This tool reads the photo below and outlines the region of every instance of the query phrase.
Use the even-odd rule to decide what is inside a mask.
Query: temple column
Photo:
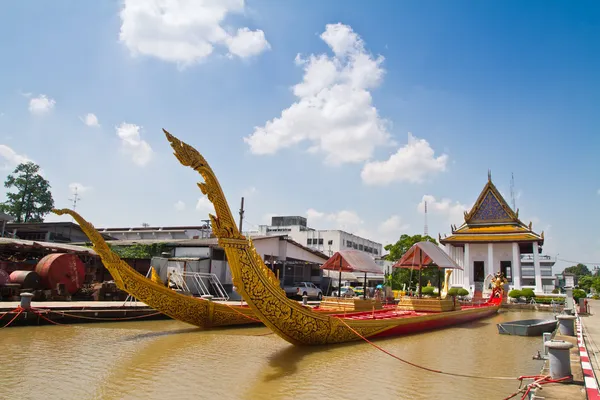
[[[470,291],[472,283],[473,276],[472,267],[470,259],[470,255],[469,244],[465,242],[464,247],[464,255],[463,259],[464,259],[463,265],[464,277],[463,284],[465,288]]]
[[[543,293],[543,289],[542,282],[541,272],[539,256],[539,251],[538,242],[534,242],[533,245],[534,272],[535,274],[535,292],[538,293]]]
[[[520,254],[519,243],[512,243],[512,254],[513,258],[511,271],[512,277],[512,288],[517,289],[521,289],[521,275]]]
[[[486,268],[485,267],[486,272],[484,280],[486,279],[489,274],[494,274],[494,262],[493,247],[493,243],[488,243],[488,260]]]

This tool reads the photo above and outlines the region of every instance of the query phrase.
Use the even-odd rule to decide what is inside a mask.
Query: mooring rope
[[[565,377],[558,379],[552,379],[548,376],[522,376],[516,377],[490,376],[484,376],[456,373],[438,370],[416,364],[410,361],[404,359],[386,350],[369,340],[347,324],[341,317],[335,317],[341,322],[351,331],[367,343],[391,357],[406,364],[430,372],[450,376],[476,379],[497,380],[516,380],[520,381],[519,391],[503,400],[511,399],[522,391],[526,390],[522,400],[526,398],[526,397],[533,388],[543,384],[560,382],[570,378],[571,377]],[[524,389],[520,389],[524,379],[536,379],[533,383],[527,385]]]

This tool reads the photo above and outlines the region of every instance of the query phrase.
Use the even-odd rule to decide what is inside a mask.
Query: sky
[[[597,168],[600,151],[600,3],[593,1],[412,1],[216,0],[30,1],[4,3],[0,19],[0,179],[4,179],[18,163],[31,160],[39,164],[51,185],[56,207],[71,207],[75,187],[80,198],[75,209],[98,227],[199,225],[213,208],[194,185],[201,177],[176,161],[162,132],[163,128],[200,150],[214,169],[235,214],[241,197],[245,196],[245,229],[268,223],[272,215],[304,215],[312,228],[345,230],[387,244],[404,234],[423,233],[425,220],[423,205],[427,199],[429,234],[450,234],[450,225],[463,223],[463,212],[472,206],[486,182],[489,169],[500,192],[511,202],[511,179],[514,175],[514,198],[522,221],[545,234],[544,253],[558,258],[557,272],[577,261],[600,265],[600,173]],[[49,215],[48,221],[69,219]]]

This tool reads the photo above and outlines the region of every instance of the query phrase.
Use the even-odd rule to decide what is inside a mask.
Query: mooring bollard
[[[546,346],[546,342],[550,341],[552,336],[552,333],[545,332],[544,334],[543,332],[543,354],[546,359],[548,355],[548,347]]]
[[[564,308],[563,310],[563,314],[568,315],[573,315],[573,309],[569,308]]]
[[[212,301],[212,300],[214,296],[210,295],[202,295],[201,298],[204,299],[208,301]]]
[[[34,296],[32,293],[24,292],[20,294],[21,299],[20,300],[20,307],[26,310],[32,309],[31,308],[31,301]]]
[[[301,298],[303,299],[302,302],[303,300],[303,305],[308,305],[308,297],[309,296],[305,295]]]
[[[545,343],[545,345],[548,349],[550,369],[550,375],[552,379],[557,379],[567,377],[572,378],[570,360],[570,350],[573,346],[573,344],[565,341],[556,341],[552,340]]]
[[[576,316],[572,315],[557,315],[556,317],[558,321],[559,326],[559,330],[562,335],[571,336],[575,336],[575,322]]]

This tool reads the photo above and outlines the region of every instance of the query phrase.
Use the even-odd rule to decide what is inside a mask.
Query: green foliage
[[[560,292],[558,288],[555,289],[551,292],[554,294],[559,294],[559,292]]]
[[[448,296],[454,296],[452,297],[458,296],[458,294],[459,288],[450,288],[448,291]]]
[[[575,266],[568,267],[563,270],[563,274],[566,273],[571,273],[577,276],[578,278],[584,276],[591,276],[592,274],[591,272],[586,265],[580,263]]]
[[[519,298],[523,295],[521,290],[513,289],[509,291],[508,295],[510,298],[514,298],[518,299]]]
[[[575,300],[575,301],[579,301],[580,298],[585,298],[586,296],[586,294],[584,290],[578,289],[574,289],[573,292],[573,296]]]
[[[588,292],[592,286],[595,280],[599,278],[596,277],[588,276],[581,276],[578,280],[578,287]]]
[[[152,244],[137,244],[129,246],[122,246],[110,245],[111,249],[116,253],[123,259],[150,259],[155,256],[160,256],[163,251],[167,250],[167,243],[154,243]]]
[[[463,288],[459,288],[457,293],[459,297],[460,296],[467,296],[469,293],[469,291]]]
[[[54,205],[49,182],[39,174],[40,167],[32,162],[18,164],[12,174],[8,175],[4,183],[6,189],[14,189],[15,192],[6,192],[7,201],[0,204],[0,211],[10,215],[15,218],[15,222],[21,223],[32,222],[43,222],[43,218],[53,209]]]
[[[422,288],[421,292],[423,295],[427,295],[431,296],[434,295],[435,288],[433,287],[426,286]]]
[[[600,276],[595,276],[591,285],[591,289],[594,289],[595,292],[600,292]]]
[[[521,290],[522,296],[529,300],[534,297],[535,297],[535,294],[532,288],[526,288]]]
[[[536,303],[541,304],[550,304],[553,302],[556,304],[564,304],[565,300],[564,298],[548,297],[536,297],[535,299]]]
[[[426,240],[437,244],[437,241],[429,236],[417,235],[411,235],[403,234],[395,244],[390,244],[385,246],[385,250],[389,252],[385,259],[392,261],[397,261],[416,243]],[[409,287],[416,288],[419,274],[418,270],[412,270],[404,268],[394,268],[391,275],[387,277],[393,290],[401,290],[406,283],[407,290]],[[439,272],[439,268],[424,268],[421,272],[421,285],[424,287],[430,281],[433,286],[438,286],[441,274],[443,279],[443,274]]]
[[[592,299],[596,300],[600,299],[600,296],[596,294],[595,293],[592,297]]]

